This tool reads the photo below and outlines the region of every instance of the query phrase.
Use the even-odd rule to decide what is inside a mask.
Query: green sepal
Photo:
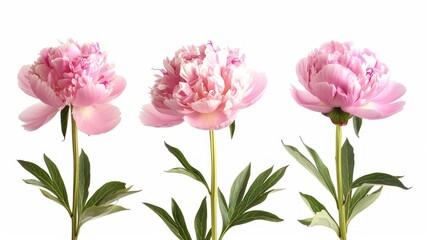
[[[170,145],[165,142],[165,145],[170,153],[171,153],[177,158],[184,168],[174,168],[166,172],[179,173],[184,174],[202,183],[210,193],[210,189],[204,177],[199,170],[198,170],[191,165],[187,160],[183,154],[179,149],[174,147]]]
[[[65,139],[67,130],[69,115],[70,115],[69,112],[70,106],[68,105],[66,105],[61,111],[60,113],[61,125],[62,134],[64,139]]]

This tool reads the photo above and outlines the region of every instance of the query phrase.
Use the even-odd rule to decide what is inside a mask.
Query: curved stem
[[[216,155],[215,138],[213,129],[209,131],[210,137],[210,141],[211,163],[211,196],[210,194],[211,200],[211,226],[212,240],[216,240],[217,238],[217,201],[218,196],[217,185],[217,172]]]
[[[340,231],[339,236],[341,240],[346,240],[347,238],[347,231],[346,218],[345,205],[343,191],[342,167],[341,156],[342,131],[342,129],[341,125],[336,125],[336,164],[337,186],[337,206],[339,210],[339,219]]]
[[[78,135],[76,123],[72,116],[71,117],[72,140],[73,156],[73,194],[72,219],[72,240],[77,240],[78,238],[78,211],[77,213],[78,205],[78,201],[79,179],[80,168],[79,164],[80,164],[79,158],[78,139]]]

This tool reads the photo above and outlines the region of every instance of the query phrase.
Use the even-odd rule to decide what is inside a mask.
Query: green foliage
[[[78,196],[78,209],[77,213],[78,219],[78,231],[84,223],[97,218],[127,209],[113,203],[121,198],[137,192],[139,191],[130,191],[131,187],[127,188],[125,187],[125,183],[115,181],[109,182],[100,187],[88,200],[90,181],[90,163],[88,157],[83,149],[79,157],[80,165]],[[33,175],[37,179],[29,179],[23,181],[26,183],[40,187],[43,195],[49,199],[52,200],[66,208],[69,215],[72,216],[72,212],[68,200],[67,191],[60,173],[56,165],[45,154],[44,157],[45,163],[49,171],[47,172],[37,165],[28,161],[18,160],[21,166]]]
[[[192,178],[202,183],[210,193],[210,189],[204,177],[199,170],[198,170],[191,165],[187,160],[183,154],[179,149],[169,145],[166,142],[165,145],[170,153],[172,153],[179,161],[182,164],[183,168],[179,168],[181,167],[171,169],[166,172],[173,173],[178,173],[183,174]]]
[[[372,192],[371,191],[374,185],[389,186],[393,186],[405,189],[409,189],[400,181],[398,177],[383,173],[371,173],[354,180],[354,168],[355,164],[353,148],[347,138],[341,148],[342,181],[346,219],[347,226],[353,218],[377,200],[381,193],[382,187]],[[315,151],[304,144],[315,163],[315,165],[312,163],[294,147],[283,144],[285,148],[295,159],[299,163],[318,179],[321,184],[333,195],[337,204],[336,190],[333,186],[329,172],[323,162]],[[317,200],[312,196],[301,193],[302,198],[315,215],[310,218],[299,220],[303,225],[312,226],[320,225],[331,228],[339,235],[339,226],[324,205]],[[357,131],[361,128],[357,119]]]
[[[235,119],[230,125],[229,127],[231,139],[233,138],[235,131],[235,127],[236,123],[235,125]]]
[[[279,222],[283,220],[271,213],[264,211],[257,210],[249,211],[248,210],[264,202],[269,194],[278,190],[279,189],[271,189],[283,176],[286,170],[287,166],[281,168],[271,174],[273,169],[272,167],[264,171],[255,179],[246,192],[246,188],[250,177],[251,165],[249,164],[236,178],[231,188],[230,193],[229,202],[227,203],[222,192],[219,189],[219,204],[222,216],[223,224],[221,238],[231,227],[257,220],[263,220],[275,222]]]
[[[359,137],[359,133],[362,125],[362,118],[361,118],[354,116],[353,117],[353,123],[354,131],[357,137]]]
[[[61,128],[63,136],[64,140],[66,136],[68,121],[69,117],[70,113],[69,115],[70,106],[68,105],[66,105],[61,111],[60,115],[61,123]]]
[[[221,213],[223,225],[222,231],[219,240],[222,238],[229,229],[235,226],[258,220],[277,222],[283,221],[281,218],[269,212],[258,210],[249,210],[252,208],[264,202],[269,194],[280,190],[271,188],[284,176],[287,166],[283,167],[272,173],[273,167],[269,168],[258,175],[248,188],[251,169],[250,163],[240,173],[234,181],[231,187],[228,202],[226,200],[224,195],[220,189],[218,189],[219,197],[219,208]],[[143,203],[160,217],[178,239],[185,240],[191,239],[189,232],[186,228],[186,224],[179,207],[173,199],[172,202],[172,212],[173,216],[170,216],[167,211],[160,207],[149,203]],[[187,161],[184,155],[180,150],[165,143],[167,148],[179,161],[183,167],[174,168],[166,172],[179,173],[188,176],[203,184],[211,195],[211,191],[203,175]],[[197,240],[211,240],[211,229],[207,231],[207,208],[206,199],[204,198],[195,217],[194,222],[195,235]]]
[[[143,203],[158,215],[164,222],[176,237],[181,240],[192,240],[189,232],[187,228],[186,222],[182,212],[179,206],[173,198],[171,205],[172,211],[172,217],[168,212],[162,208],[152,204],[148,203]],[[197,240],[206,240],[210,239],[211,235],[211,231],[207,232],[207,209],[206,198],[204,198],[199,208],[195,217],[194,224],[195,231]]]

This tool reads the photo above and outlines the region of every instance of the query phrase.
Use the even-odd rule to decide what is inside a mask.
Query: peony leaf
[[[321,212],[319,211],[325,210],[329,215],[329,213],[324,205],[322,204],[315,198],[313,196],[302,193],[300,193],[301,196],[307,205],[312,211],[314,213]]]
[[[79,217],[79,228],[85,223],[91,220],[111,214],[121,211],[127,210],[129,210],[121,206],[115,205],[99,206],[95,206],[95,205],[85,209]]]
[[[368,195],[366,195],[362,198],[351,208],[350,207],[350,212],[347,223],[348,225],[352,218],[372,204],[376,200],[377,200],[381,193],[382,187],[379,188],[379,189]]]
[[[275,215],[266,211],[254,210],[255,211],[250,211],[246,212],[238,217],[234,224],[235,225],[239,225],[247,223],[253,221],[258,220],[262,220],[274,222],[280,222],[284,220]]]
[[[163,209],[155,205],[153,205],[148,203],[144,203],[144,204],[157,214],[164,222],[178,239],[183,239],[180,234],[176,223],[172,217]]]
[[[210,229],[207,234],[204,240],[210,240],[212,238],[211,233],[211,229]]]
[[[64,206],[64,203],[61,201],[55,196],[49,192],[45,190],[41,189],[40,188],[41,193],[47,198],[54,201],[55,202],[63,206]]]
[[[87,202],[83,210],[84,211],[88,208],[93,206],[97,206],[101,204],[106,197],[109,198],[111,194],[113,194],[121,190],[126,189],[125,187],[125,183],[116,181],[112,181],[105,184],[98,189]]]
[[[131,185],[130,187],[122,189],[110,194],[105,196],[99,203],[98,205],[108,205],[119,200],[120,199],[124,197],[135,193],[140,192],[140,190],[136,191],[131,191],[129,190],[133,187]]]
[[[88,188],[89,190],[90,182],[90,164],[88,156],[86,154],[82,148],[79,158],[80,164],[79,182],[78,199],[78,210],[81,214],[84,209],[89,193]]]
[[[373,185],[364,185],[357,187],[350,201],[348,201],[349,203],[350,210],[354,208],[355,205],[363,198],[368,194],[373,187]],[[348,212],[348,216],[350,215],[350,211]]]
[[[316,151],[310,147],[305,144],[301,138],[301,140],[303,144],[306,148],[308,152],[309,152],[315,163],[318,171],[323,181],[322,184],[330,191],[336,202],[337,198],[336,191],[331,178],[329,170],[323,162]]]
[[[247,185],[250,175],[251,168],[251,164],[249,164],[236,178],[233,183],[230,191],[229,204],[229,210],[232,214],[235,211],[236,207],[242,200],[246,190]]]
[[[362,125],[362,118],[356,117],[358,116],[353,116],[353,123],[354,131],[357,137],[359,137],[359,133]]]
[[[241,190],[245,189],[250,173],[250,163],[237,177],[230,192],[236,196],[230,197],[229,207],[226,203],[225,198],[221,191],[219,191],[219,203],[223,222],[223,226],[221,236],[222,237],[231,227],[255,220],[281,221],[281,219],[270,213],[262,211],[247,211],[251,208],[265,201],[268,195],[273,192],[278,191],[277,189],[269,189],[272,187],[282,178],[286,170],[287,166],[281,168],[272,174],[273,167],[269,168],[258,175],[246,192]],[[234,208],[231,207],[231,203],[235,204]]]
[[[344,196],[347,198],[349,197],[349,192],[351,191],[351,187],[350,187],[353,181],[354,164],[354,150],[352,146],[349,142],[347,138],[341,149],[342,173],[343,191]]]
[[[45,154],[44,156],[44,160],[47,167],[49,171],[50,176],[52,180],[52,185],[55,190],[55,193],[59,200],[63,203],[62,205],[66,207],[66,208],[70,213],[67,191],[60,173],[57,167],[53,161],[49,159]]]
[[[177,204],[173,198],[172,200],[172,214],[174,219],[176,223],[177,228],[179,232],[183,239],[184,240],[192,240],[192,239],[188,230],[187,227],[185,219],[180,208]]]
[[[231,139],[233,138],[235,131],[235,119],[229,126],[230,133]]]
[[[46,188],[46,186],[39,181],[34,179],[27,179],[23,180],[25,183],[36,186]]]
[[[219,206],[221,213],[223,225],[222,229],[224,229],[226,228],[229,221],[229,209],[224,196],[221,190],[218,187],[218,189],[219,199],[218,197]]]
[[[165,172],[170,173],[176,173],[185,175],[194,179],[198,181],[199,181],[198,175],[197,177],[193,172],[192,172],[184,168],[180,167],[175,167],[177,168],[173,168]]]
[[[165,145],[170,153],[171,153],[177,158],[184,168],[194,176],[193,178],[200,182],[205,186],[209,193],[210,193],[210,189],[204,177],[201,173],[201,172],[194,168],[187,160],[181,151],[178,149],[165,143]],[[179,172],[183,174],[185,173],[183,172]],[[189,176],[190,175],[186,174],[184,175],[188,175]]]
[[[22,160],[18,160],[19,164],[25,169],[38,179],[39,181],[33,179],[25,180],[24,181],[25,183],[45,188],[47,190],[52,193],[55,197],[59,201],[61,205],[65,207],[69,214],[71,214],[71,211],[67,201],[64,200],[58,188],[55,184],[59,184],[58,183],[54,183],[48,173],[37,165],[33,163],[26,161]],[[47,197],[52,200],[54,200],[50,197],[48,197],[48,196],[41,188],[42,194],[46,197]],[[57,167],[49,166],[52,167],[51,171],[55,171],[56,170],[52,169]]]
[[[288,145],[285,145],[283,142],[283,145],[285,148],[289,153],[291,155],[305,168],[314,176],[316,177],[323,186],[331,192],[335,198],[336,200],[336,196],[335,191],[333,192],[331,191],[332,187],[330,187],[328,183],[326,183],[324,178],[320,172],[314,165],[314,164],[309,161],[303,154],[299,152],[299,150],[292,146]]]
[[[69,114],[69,105],[67,105],[61,110],[60,114],[61,120],[61,128],[63,136],[64,140],[66,136],[68,122]]]
[[[207,206],[206,199],[205,197],[202,201],[198,211],[195,217],[194,222],[194,227],[196,235],[196,240],[205,240],[206,233],[207,229]]]
[[[339,235],[339,229],[338,225],[335,221],[326,210],[322,210],[319,212],[315,213],[314,217],[306,219],[298,220],[301,224],[311,227],[314,226],[324,226],[330,228],[335,231],[336,234]]]
[[[403,183],[399,180],[399,177],[394,176],[384,173],[372,173],[361,177],[357,179],[352,183],[351,188],[355,188],[364,185],[381,185],[394,186],[399,187],[403,189],[407,190],[410,188],[405,187]]]

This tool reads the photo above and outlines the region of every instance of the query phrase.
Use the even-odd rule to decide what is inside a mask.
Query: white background
[[[300,191],[316,196],[334,213],[334,204],[328,192],[284,150],[281,140],[304,150],[299,138],[317,150],[333,173],[334,169],[334,125],[320,114],[298,106],[290,95],[291,84],[300,87],[295,72],[296,62],[327,40],[351,41],[361,48],[368,48],[376,52],[379,59],[389,65],[392,80],[403,83],[408,89],[403,99],[407,102],[403,111],[387,119],[374,121],[364,121],[360,138],[354,136],[351,124],[344,128],[344,137],[348,137],[355,149],[356,177],[379,170],[395,175],[404,175],[403,182],[413,189],[406,191],[398,188],[386,187],[378,200],[353,220],[349,227],[349,239],[427,239],[428,213],[427,149],[429,145],[427,128],[428,34],[427,10],[424,1],[380,1],[370,0],[348,1],[191,1],[187,0],[177,1],[31,1],[15,0],[0,2],[0,67],[2,79],[1,109],[0,212],[0,239],[33,239],[54,240],[70,238],[70,220],[62,207],[44,198],[36,187],[25,184],[22,179],[32,178],[15,160],[22,159],[43,165],[44,152],[56,162],[70,191],[72,184],[71,142],[69,137],[63,142],[60,130],[59,115],[37,131],[29,132],[22,128],[17,115],[28,106],[39,101],[28,96],[17,87],[17,75],[21,65],[33,63],[42,48],[56,45],[70,37],[80,42],[98,41],[102,49],[108,51],[110,61],[116,63],[116,71],[127,79],[128,85],[123,94],[113,102],[122,111],[122,120],[119,126],[109,133],[96,136],[79,135],[80,145],[90,157],[92,166],[91,193],[106,181],[120,180],[142,191],[121,200],[119,204],[132,210],[119,213],[87,223],[81,230],[80,240],[107,239],[176,239],[161,220],[141,202],[149,202],[169,209],[171,196],[176,199],[183,211],[193,235],[193,218],[205,193],[204,188],[190,179],[180,175],[168,174],[163,172],[180,164],[164,147],[163,141],[181,149],[191,163],[209,177],[209,139],[208,132],[192,128],[186,123],[173,128],[159,129],[143,126],[138,119],[141,106],[149,102],[148,91],[154,80],[154,68],[161,68],[164,57],[172,57],[176,49],[188,44],[200,44],[210,40],[222,45],[241,48],[246,54],[249,64],[269,75],[269,82],[264,96],[253,106],[238,113],[236,136],[230,141],[228,129],[216,131],[218,156],[219,185],[227,194],[234,178],[248,163],[252,162],[252,181],[256,174],[269,167],[289,166],[285,176],[276,186],[285,189],[270,196],[260,209],[269,210],[285,220],[280,223],[258,221],[232,228],[224,239],[337,239],[330,229],[320,227],[308,228],[300,224],[296,219],[311,217],[311,213],[299,196]]]

